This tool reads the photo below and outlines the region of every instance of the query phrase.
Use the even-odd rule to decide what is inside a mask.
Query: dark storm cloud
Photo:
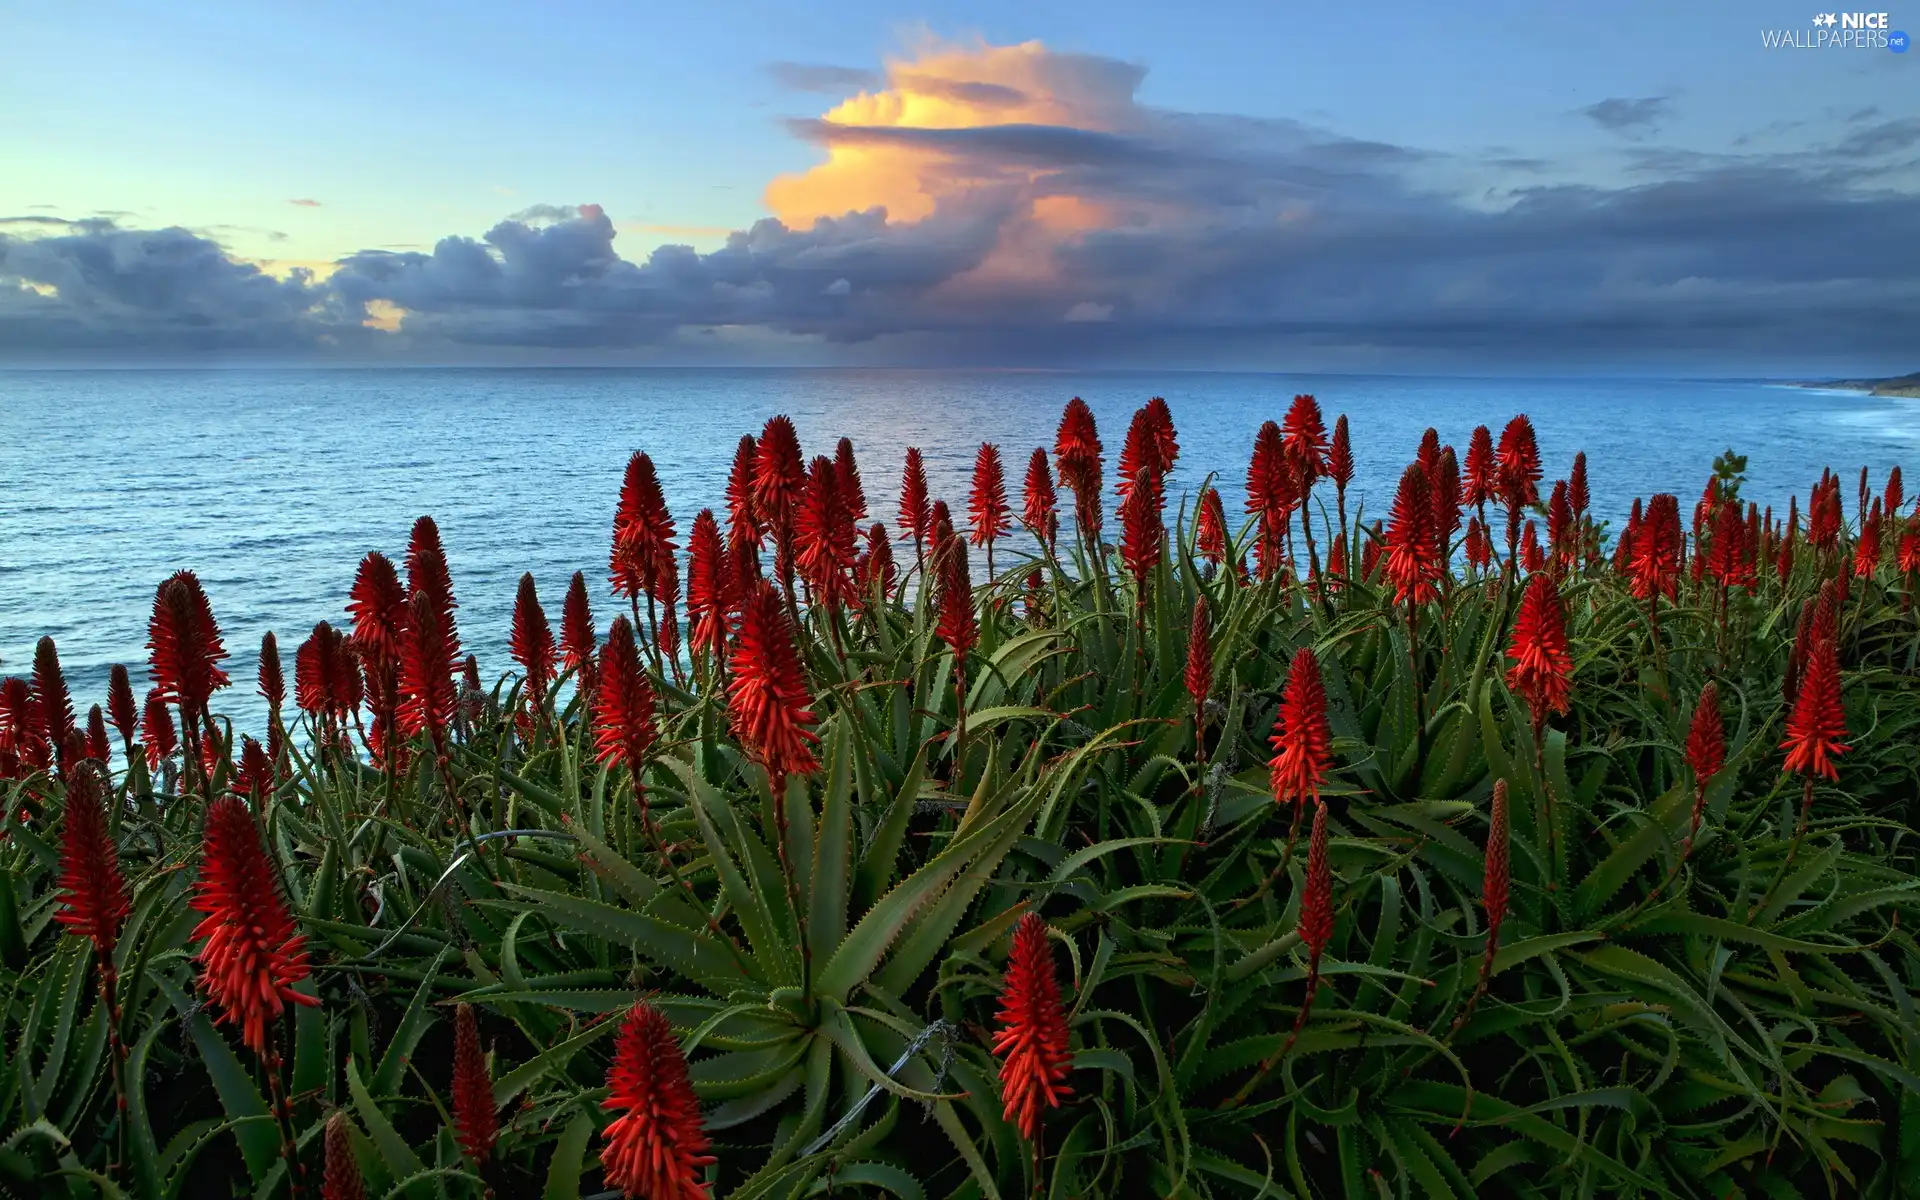
[[[853,360],[1000,363],[1300,361],[1325,352],[1350,362],[1510,364],[1597,360],[1625,366],[1661,354],[1717,366],[1801,348],[1824,357],[1910,354],[1920,319],[1920,209],[1911,164],[1920,122],[1861,112],[1820,143],[1780,152],[1709,152],[1641,143],[1624,146],[1614,183],[1573,183],[1563,165],[1497,148],[1456,155],[1344,137],[1299,121],[1168,112],[1135,103],[1136,65],[1057,55],[1018,87],[996,80],[938,82],[956,98],[989,111],[1041,91],[1085,99],[1079,124],[996,123],[921,130],[806,120],[793,128],[816,144],[900,155],[938,204],[923,220],[901,221],[876,208],[818,221],[805,231],[764,219],[705,252],[672,243],[622,254],[613,223],[598,205],[534,205],[476,237],[446,236],[429,251],[365,250],[343,259],[332,277],[275,279],[186,230],[137,231],[99,220],[0,217],[0,348],[382,347],[455,356],[472,347],[529,347],[567,353],[660,349],[722,328],[818,338]],[[1665,98],[1603,101],[1583,114],[1611,130],[1646,131],[1666,116]],[[387,305],[405,314],[397,335],[361,326]],[[1047,224],[1062,209],[1082,223]]]
[[[876,88],[882,85],[884,79],[876,72],[864,69],[833,65],[778,61],[766,64],[765,71],[779,86],[795,91],[835,95]]]
[[[1579,114],[1586,117],[1605,130],[1619,134],[1636,135],[1652,132],[1671,115],[1671,98],[1664,96],[1631,98],[1618,97],[1608,98],[1578,110]]]

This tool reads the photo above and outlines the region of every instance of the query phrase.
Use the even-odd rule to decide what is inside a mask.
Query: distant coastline
[[[1854,391],[1878,396],[1920,399],[1920,371],[1902,376],[1876,379],[1810,381],[1797,383],[1798,387]]]

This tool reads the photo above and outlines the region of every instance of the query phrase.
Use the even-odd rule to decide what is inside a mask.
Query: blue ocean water
[[[778,412],[792,416],[808,455],[830,453],[842,434],[855,440],[873,518],[891,521],[904,448],[921,447],[934,493],[962,513],[971,462],[981,440],[1000,444],[1014,498],[1031,448],[1049,444],[1064,401],[1081,394],[1096,412],[1112,466],[1132,410],[1154,394],[1170,400],[1182,449],[1170,496],[1188,494],[1213,470],[1235,514],[1248,452],[1260,422],[1280,418],[1295,392],[1316,393],[1328,416],[1350,414],[1357,467],[1352,503],[1382,516],[1399,474],[1429,424],[1463,451],[1472,429],[1526,411],[1535,421],[1550,481],[1585,449],[1597,515],[1619,524],[1635,494],[1699,494],[1715,454],[1731,446],[1749,457],[1747,497],[1780,510],[1830,466],[1851,480],[1866,465],[1877,486],[1894,463],[1920,467],[1920,402],[1721,381],[1550,380],[1150,373],[643,369],[0,371],[0,674],[25,673],[40,635],[56,638],[79,709],[104,698],[109,665],[126,661],[144,690],[145,625],[158,581],[183,566],[199,572],[226,636],[235,686],[215,705],[252,729],[262,722],[252,683],[261,634],[275,630],[290,674],[292,650],[317,620],[339,621],[356,563],[372,548],[400,559],[413,518],[431,513],[440,524],[454,572],[461,634],[490,678],[511,666],[504,646],[518,576],[531,570],[555,625],[568,577],[585,569],[603,626],[617,611],[604,579],[612,512],[627,456],[642,448],[654,458],[682,538],[700,507],[719,508],[736,440]]]

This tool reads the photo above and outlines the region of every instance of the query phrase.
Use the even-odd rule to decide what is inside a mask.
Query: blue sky
[[[1335,368],[1618,362],[1715,371],[1751,360],[1817,306],[1823,339],[1799,357],[1869,370],[1920,358],[1911,338],[1847,330],[1872,312],[1920,329],[1920,56],[1878,49],[1764,50],[1762,27],[1809,31],[1810,9],[1790,3],[1373,5],[1024,3],[588,4],[75,5],[28,2],[9,6],[0,236],[0,356],[262,354],[379,359],[950,361],[1011,365],[1127,354],[1172,363],[1251,365],[1276,352]],[[837,108],[863,90],[912,103],[927,88],[991,101],[926,122]],[[805,205],[769,189],[844,153],[870,169],[812,177]],[[1813,241],[1868,238],[1878,254],[1837,246],[1824,264]],[[1357,248],[1406,238],[1393,262]],[[839,220],[882,204],[879,224]],[[1037,57],[990,53],[1038,41]],[[1717,204],[1728,212],[1725,230],[1700,215]],[[1757,270],[1767,246],[1790,261]],[[903,185],[927,211],[902,210]]]

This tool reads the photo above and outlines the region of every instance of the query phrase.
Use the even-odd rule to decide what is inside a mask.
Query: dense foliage
[[[1906,1195],[1920,1176],[1920,888],[1911,833],[1920,786],[1920,516],[1903,516],[1898,475],[1843,502],[1834,476],[1783,517],[1745,503],[1739,458],[1722,457],[1688,527],[1674,496],[1652,496],[1615,537],[1590,517],[1583,460],[1549,487],[1524,417],[1456,452],[1428,434],[1382,523],[1350,510],[1348,433],[1304,397],[1253,441],[1245,523],[1235,532],[1210,481],[1183,464],[1165,402],[1143,407],[1117,460],[1119,507],[1103,512],[1105,449],[1078,400],[1010,499],[998,448],[983,447],[959,524],[909,456],[894,529],[872,524],[851,444],[808,462],[784,417],[741,444],[725,514],[700,513],[683,550],[649,459],[635,455],[616,511],[609,575],[623,612],[608,627],[576,575],[555,637],[530,577],[515,609],[512,667],[489,686],[461,646],[453,572],[424,518],[401,565],[369,554],[342,620],[301,639],[288,690],[270,638],[259,679],[272,727],[238,732],[219,715],[226,653],[211,600],[185,571],[156,593],[146,705],[118,669],[104,707],[79,715],[46,640],[28,677],[1,683],[0,1186],[23,1195],[782,1196]]]

